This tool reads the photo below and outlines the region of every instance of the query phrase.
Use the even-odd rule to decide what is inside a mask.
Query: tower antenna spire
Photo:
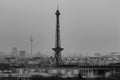
[[[59,2],[57,5],[57,10],[59,10]]]
[[[59,0],[58,0],[57,5],[57,10],[59,10]]]

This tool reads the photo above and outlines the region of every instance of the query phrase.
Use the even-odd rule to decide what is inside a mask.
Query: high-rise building
[[[5,58],[7,56],[3,53],[5,52],[0,52],[0,59],[3,58]]]
[[[12,50],[12,55],[15,57],[19,56],[17,54],[17,48],[15,46]]]
[[[19,50],[20,58],[24,59],[25,57],[25,50],[21,50],[20,52]]]

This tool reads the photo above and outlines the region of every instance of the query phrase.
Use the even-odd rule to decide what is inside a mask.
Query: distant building
[[[15,57],[19,56],[17,54],[17,48],[16,47],[12,49],[12,53],[14,57]]]
[[[4,52],[0,52],[0,59],[5,57],[6,55],[5,56]]]
[[[25,52],[26,54],[25,50],[21,50],[20,52],[19,50],[20,58],[23,58],[24,60],[25,56]]]

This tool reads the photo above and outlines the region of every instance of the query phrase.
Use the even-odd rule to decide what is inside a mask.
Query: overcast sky
[[[92,55],[96,52],[101,52],[99,53],[106,54],[112,52],[120,52],[120,0],[58,0],[7,0],[0,0],[0,51],[4,51],[6,53],[11,52],[13,47],[17,47],[19,51],[20,50],[24,50],[24,49],[28,52],[30,52],[30,35],[32,35],[34,39],[33,45],[34,53],[38,52],[39,50],[42,54],[46,54],[53,55],[54,53],[51,48],[55,47],[55,30],[56,18],[55,13],[57,6],[58,2],[59,4],[59,9],[61,13],[60,17],[61,37],[62,46],[64,50],[61,55],[73,56],[76,52],[76,56],[81,54],[86,55]]]

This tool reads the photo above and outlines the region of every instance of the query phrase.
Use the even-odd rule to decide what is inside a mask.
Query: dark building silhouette
[[[58,7],[57,10],[55,14],[56,16],[56,30],[55,43],[55,48],[52,48],[55,52],[54,58],[56,67],[57,66],[60,65],[61,59],[61,51],[64,49],[62,48],[61,47],[60,34],[60,26],[59,19],[60,13]]]

